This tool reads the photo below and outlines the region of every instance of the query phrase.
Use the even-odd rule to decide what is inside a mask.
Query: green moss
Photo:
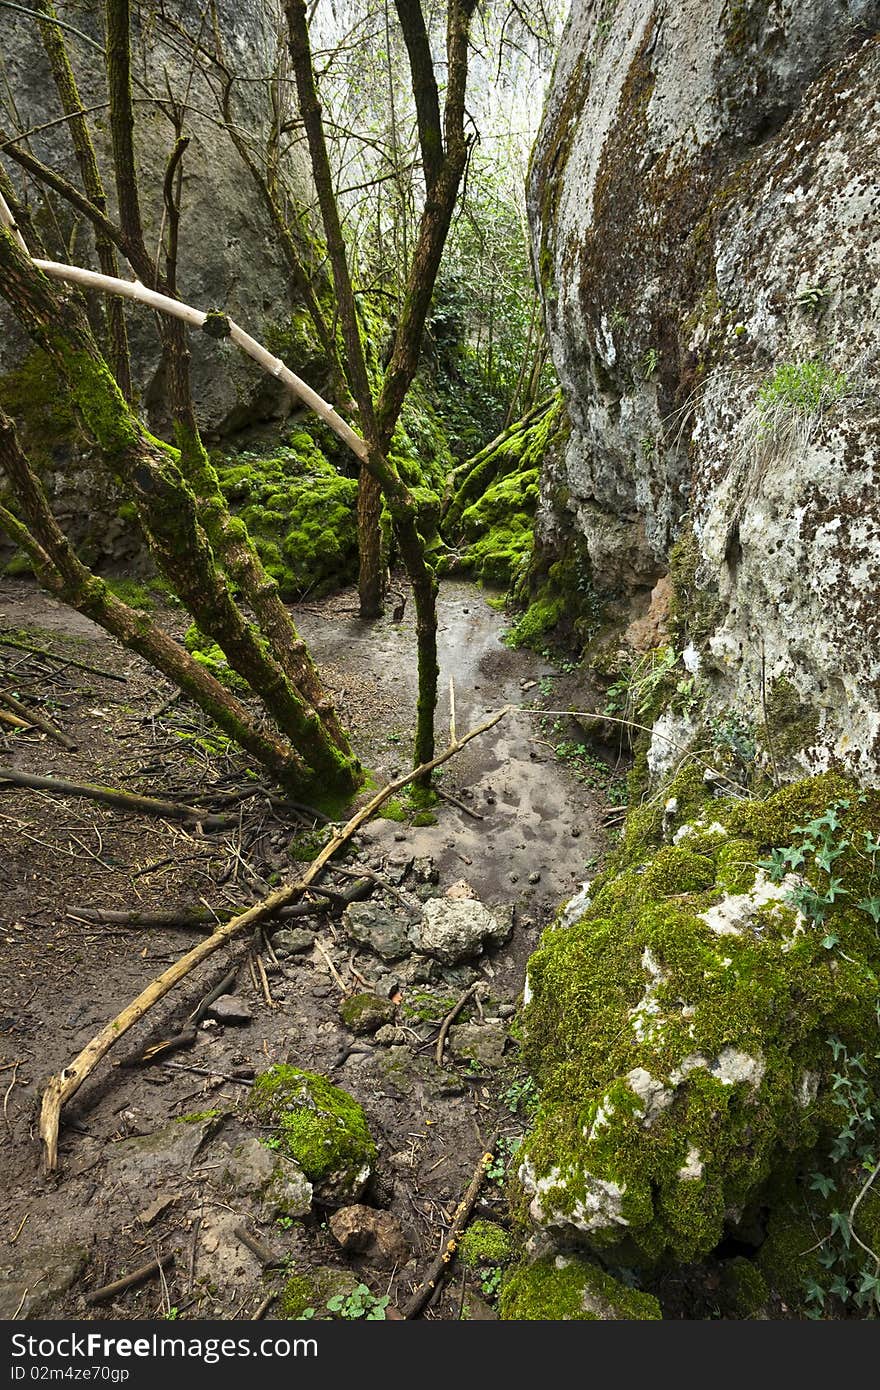
[[[863,838],[880,824],[880,792],[858,793],[833,773],[784,788],[763,802],[710,797],[698,768],[689,767],[671,785],[680,807],[675,824],[689,823],[695,833],[670,846],[662,797],[630,815],[621,846],[593,884],[590,906],[573,926],[549,928],[529,963],[530,1001],[524,1010],[524,1061],[542,1089],[537,1121],[523,1148],[527,1187],[541,1178],[541,1204],[548,1220],[581,1222],[589,1215],[589,1239],[597,1248],[624,1243],[627,1263],[658,1259],[665,1251],[689,1260],[712,1250],[724,1233],[726,1214],[755,1202],[785,1164],[809,1152],[834,1121],[828,1110],[832,1066],[826,1039],[833,1033],[856,1052],[875,1026],[880,950],[871,912],[858,906],[877,895],[875,869]],[[780,898],[725,906],[734,918],[710,914],[732,894],[756,892],[758,865],[777,846],[803,841],[803,826],[838,802],[842,850],[833,867],[846,889],[828,907],[828,920],[821,928],[799,925],[795,906]],[[823,893],[829,877],[809,855],[799,870]],[[805,1075],[818,1078],[818,1097],[803,1093]]]
[[[184,645],[198,663],[203,666],[222,684],[232,691],[241,694],[249,694],[249,689],[245,680],[230,667],[225,655],[219,645],[200,631],[194,622],[188,629],[184,638]]]
[[[189,1124],[198,1123],[215,1118],[221,1113],[218,1109],[210,1109],[208,1110],[189,1113],[182,1116],[176,1117],[176,1122]]]
[[[444,515],[444,536],[457,547],[454,567],[468,570],[484,582],[508,586],[524,573],[531,555],[541,467],[549,451],[560,447],[568,431],[561,395],[556,395],[518,422],[454,472],[451,479],[452,494]]]
[[[286,1281],[276,1301],[275,1306],[278,1314],[283,1320],[300,1320],[309,1308],[314,1309],[319,1300],[314,1283],[308,1276],[294,1272]]]
[[[454,1006],[457,1000],[454,996],[446,994],[437,994],[427,990],[416,989],[408,990],[401,1007],[402,1016],[412,1021],[437,1023],[441,1022]],[[460,1016],[460,1020],[470,1017],[466,1006]]]
[[[770,683],[765,702],[765,728],[759,732],[759,738],[777,761],[788,761],[816,743],[819,735],[819,717],[815,710],[801,699],[794,685],[784,677],[779,677]]]
[[[463,1265],[468,1268],[473,1268],[483,1265],[507,1265],[514,1256],[514,1242],[509,1232],[497,1222],[480,1219],[471,1223],[458,1241],[458,1254]]]
[[[403,803],[399,800],[394,798],[390,798],[385,802],[377,813],[378,818],[383,819],[397,823],[404,823],[407,819],[407,813]]]
[[[382,1022],[390,1022],[394,1015],[394,1006],[390,1000],[369,991],[365,991],[350,996],[343,1000],[340,1006],[340,1016],[347,1027],[352,1031],[358,1033],[373,1030]]]
[[[724,1264],[721,1276],[721,1295],[724,1308],[734,1317],[746,1319],[760,1315],[766,1308],[769,1296],[768,1285],[760,1270],[753,1261],[743,1257],[738,1257]]]
[[[663,1317],[659,1305],[653,1296],[627,1287],[596,1266],[572,1257],[556,1256],[518,1267],[504,1283],[499,1302],[499,1315],[502,1320],[659,1320]]]
[[[281,1151],[297,1161],[309,1179],[318,1186],[332,1182],[348,1187],[374,1165],[377,1151],[361,1106],[346,1092],[318,1074],[299,1070],[291,1066],[277,1065],[255,1079],[248,1102],[249,1108],[281,1139]]]
[[[317,441],[318,427],[313,434],[299,428],[287,447],[278,449],[270,458],[246,452],[227,458],[214,456],[220,487],[231,508],[244,523],[268,573],[277,581],[282,597],[293,600],[307,592],[316,596],[355,578],[357,572],[356,479],[342,475]]]
[[[419,811],[411,818],[411,825],[414,827],[423,827],[435,825],[439,822],[436,815],[429,811]]]

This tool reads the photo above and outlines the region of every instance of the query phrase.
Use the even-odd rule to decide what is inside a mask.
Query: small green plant
[[[754,763],[757,747],[753,729],[749,722],[736,712],[729,712],[715,717],[711,722],[712,742],[716,748],[730,755],[744,768]]]
[[[495,1265],[484,1270],[481,1275],[481,1289],[484,1296],[489,1299],[494,1301],[498,1296],[504,1276],[504,1270],[499,1266]]]
[[[264,1136],[260,1138],[260,1142],[268,1149],[274,1151],[280,1150],[282,1145],[282,1141],[280,1136]]]
[[[522,1113],[527,1119],[532,1117],[537,1109],[539,1102],[539,1095],[537,1086],[533,1077],[526,1076],[518,1080],[511,1082],[501,1094],[501,1100],[512,1114]]]
[[[783,417],[799,416],[808,418],[816,417],[848,393],[849,387],[846,376],[817,359],[800,363],[783,363],[778,366],[770,379],[763,384],[758,393],[757,406],[761,430],[772,431]]]
[[[522,1136],[502,1136],[499,1140],[495,1154],[486,1169],[486,1174],[490,1181],[500,1184],[504,1182],[511,1161],[522,1143]]]
[[[812,867],[814,882],[808,880],[805,872],[800,873],[796,885],[787,893],[787,899],[814,926],[823,927],[833,905],[839,898],[853,896],[845,885],[843,876],[835,871],[836,861],[850,849],[870,862],[867,893],[855,904],[856,908],[872,919],[876,928],[880,922],[880,873],[878,867],[880,840],[871,832],[859,832],[853,842],[844,831],[841,817],[852,805],[850,798],[841,798],[826,809],[822,815],[794,830],[798,840],[786,848],[773,848],[769,859],[758,862],[774,883],[781,883],[787,874]],[[836,933],[828,932],[822,943],[829,950],[840,944]]]
[[[285,1215],[279,1215],[276,1219],[276,1223],[280,1228],[285,1230],[289,1229],[293,1226],[294,1222],[292,1217]]]
[[[164,1315],[166,1320],[174,1321],[179,1319],[180,1313],[180,1308],[176,1305],[172,1305]]]
[[[652,712],[658,691],[678,662],[679,656],[671,646],[660,646],[649,650],[634,660],[608,689],[604,713],[612,714],[622,713],[624,717],[639,721]]]
[[[657,349],[652,347],[645,352],[641,360],[641,367],[645,380],[651,380],[655,374],[659,363],[659,355]]]
[[[376,1297],[365,1284],[361,1283],[348,1294],[339,1294],[330,1298],[326,1305],[329,1311],[339,1318],[345,1320],[385,1320],[387,1307],[390,1301],[388,1296]]]
[[[818,308],[830,294],[830,289],[818,284],[805,286],[795,297],[795,301],[799,306],[814,308]]]

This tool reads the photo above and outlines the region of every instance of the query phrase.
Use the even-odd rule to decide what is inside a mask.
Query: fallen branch
[[[470,817],[478,821],[483,821],[485,817],[468,806],[462,801],[443,789],[437,787],[435,790],[438,797],[457,808]]]
[[[264,1246],[253,1236],[247,1230],[243,1225],[238,1225],[234,1227],[234,1235],[254,1254],[261,1264],[264,1270],[284,1266],[285,1258],[277,1255]]]
[[[241,932],[262,922],[298,897],[320,876],[329,860],[375,813],[386,799],[414,779],[425,775],[449,759],[474,738],[489,730],[509,712],[511,706],[505,706],[486,721],[452,744],[439,755],[392,782],[373,796],[330,840],[298,881],[280,888],[256,905],[233,918],[199,943],[154,980],[123,1010],[100,1031],[62,1072],[50,1077],[43,1094],[39,1132],[44,1145],[46,1171],[53,1171],[57,1166],[58,1134],[62,1109],[115,1043],[182,979],[195,967]]]
[[[10,728],[15,729],[27,730],[33,727],[30,721],[25,720],[14,714],[0,710],[0,723]]]
[[[243,907],[197,908],[148,912],[70,906],[66,913],[68,918],[90,925],[121,926],[131,928],[164,930],[181,929],[213,932],[220,923],[247,909]],[[308,916],[322,910],[319,905],[308,902],[279,909],[275,915],[281,921]]]
[[[65,734],[51,721],[39,712],[23,704],[7,692],[0,691],[0,701],[21,718],[40,730],[68,751],[76,753],[78,745]]]
[[[36,656],[44,657],[59,664],[70,666],[83,671],[122,683],[127,683],[127,676],[85,663],[68,656],[58,655],[45,648],[24,643],[19,640],[0,634],[0,645],[11,647]]]
[[[204,831],[228,829],[234,822],[227,817],[207,813],[197,808],[90,783],[77,783],[57,778],[31,774],[7,767],[0,767],[0,780],[29,788],[44,789],[62,794],[81,797],[105,803],[133,813],[153,815],[200,825]]]
[[[498,1138],[497,1132],[490,1140],[480,1158],[468,1188],[455,1213],[452,1224],[439,1254],[431,1266],[426,1277],[402,1310],[404,1321],[416,1318],[437,1289],[440,1280],[450,1267],[457,1249],[458,1237],[468,1221],[486,1176],[487,1170],[492,1161]]]
[[[125,1276],[86,1295],[85,1302],[90,1306],[107,1301],[152,1277],[161,1271],[164,1267],[173,1265],[175,1256],[171,1253],[160,1260],[156,1259]]]
[[[443,1020],[437,1041],[435,1053],[435,1059],[438,1066],[442,1065],[445,1042],[450,1027],[468,1000],[475,995],[480,982],[476,981],[460,997],[452,1009]]]

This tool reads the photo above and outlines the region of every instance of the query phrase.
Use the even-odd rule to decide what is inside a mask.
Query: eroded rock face
[[[670,547],[684,536],[672,578],[687,617],[675,636],[681,648],[690,643],[712,708],[733,707],[760,719],[762,686],[780,704],[779,760],[815,772],[836,758],[863,779],[880,767],[878,620],[878,327],[880,323],[880,248],[876,235],[880,157],[880,5],[874,0],[773,0],[769,3],[624,0],[608,15],[600,4],[575,3],[564,38],[530,178],[530,210],[552,349],[573,427],[564,463],[543,479],[541,525],[550,544],[561,527],[583,534],[598,587],[625,595],[648,590],[668,567]]]

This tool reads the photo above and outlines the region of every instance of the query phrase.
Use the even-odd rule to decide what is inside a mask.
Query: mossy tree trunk
[[[231,738],[255,758],[279,783],[298,789],[309,781],[309,770],[296,751],[269,732],[259,728],[250,712],[186,651],[143,612],[134,609],[117,599],[102,581],[82,564],[53,516],[44,491],[19,444],[13,423],[0,409],[0,466],[6,474],[26,524],[0,505],[0,527],[29,557],[39,580],[45,588],[105,629],[125,646],[141,655],[191,698]]]
[[[180,465],[195,497],[198,518],[209,539],[216,558],[241,591],[284,674],[319,717],[329,739],[355,767],[348,738],[308,651],[279,595],[278,586],[265,569],[245,526],[231,515],[201,441],[192,401],[186,333],[175,324],[162,330],[163,354],[171,395],[175,433],[181,453]],[[180,212],[173,195],[173,179],[186,145],[180,126],[176,127],[177,140],[165,173],[166,251],[164,271],[148,254],[141,218],[133,136],[134,116],[131,92],[130,18],[128,0],[107,0],[107,61],[116,184],[121,226],[108,219],[103,200],[96,200],[87,182],[86,195],[23,149],[10,145],[7,152],[38,181],[50,187],[92,222],[97,242],[119,248],[143,283],[176,297],[176,230]],[[76,86],[61,32],[54,26],[55,62]],[[83,151],[90,142],[86,127],[82,143]],[[29,244],[37,245],[29,231]]]
[[[62,109],[69,119],[66,123],[75,152],[85,192],[89,198],[102,212],[106,211],[106,197],[94,148],[76,81],[51,0],[36,0],[36,8],[45,18],[39,21],[40,33]],[[128,401],[133,397],[129,349],[123,306],[117,301],[111,301],[106,306],[107,328],[111,362],[118,385]],[[119,272],[115,247],[103,229],[95,228],[95,247],[102,272],[115,277]]]
[[[147,435],[129,408],[97,348],[85,319],[71,299],[61,299],[5,227],[0,229],[0,289],[26,330],[48,354],[68,387],[71,402],[126,494],[135,501],[150,547],[159,566],[202,630],[219,644],[229,662],[262,701],[278,728],[290,739],[319,782],[343,791],[355,790],[359,779],[359,766],[330,737],[317,711],[302,698],[269,648],[267,641],[244,620],[215,561],[210,541],[199,521],[194,497],[178,467],[178,452]]]
[[[417,765],[430,761],[434,747],[434,717],[439,672],[436,645],[436,579],[419,532],[415,502],[388,455],[393,434],[418,365],[425,323],[467,160],[468,144],[464,128],[469,32],[476,0],[450,0],[448,7],[446,96],[442,115],[427,29],[419,0],[396,0],[397,11],[409,57],[427,194],[389,363],[376,400],[372,393],[325,137],[312,59],[306,0],[285,0],[292,63],[339,308],[348,380],[357,404],[368,451],[366,467],[388,503],[402,557],[413,588],[417,625],[419,690],[414,760]],[[371,537],[363,535],[362,543],[373,545]]]

